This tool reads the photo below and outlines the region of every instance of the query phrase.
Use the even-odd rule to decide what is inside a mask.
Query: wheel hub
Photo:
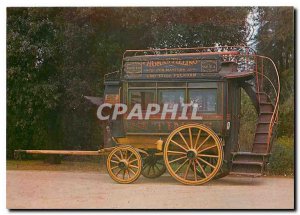
[[[119,168],[123,170],[129,169],[128,168],[128,164],[127,160],[121,160],[118,164]]]
[[[187,158],[191,160],[194,160],[197,156],[197,151],[195,149],[191,149],[187,151]]]

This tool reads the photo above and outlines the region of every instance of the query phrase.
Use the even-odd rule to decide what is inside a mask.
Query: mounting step
[[[262,153],[244,152],[235,152],[234,154],[233,152],[230,174],[233,175],[237,175],[255,177],[261,176],[263,173],[264,168],[269,154]]]

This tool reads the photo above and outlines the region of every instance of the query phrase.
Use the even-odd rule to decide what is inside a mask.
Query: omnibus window
[[[129,107],[131,108],[136,104],[141,104],[143,110],[146,110],[148,104],[151,103],[155,103],[155,91],[153,90],[130,90],[129,93]]]
[[[164,104],[168,104],[168,108],[173,108],[174,104],[178,104],[178,109],[182,109],[182,105],[184,104],[184,100],[185,90],[176,90],[172,89],[174,90],[159,90],[158,93],[158,101],[162,108]]]
[[[201,112],[209,112],[213,113],[217,112],[217,89],[189,89],[189,100],[190,104],[197,104],[198,106],[198,111]]]

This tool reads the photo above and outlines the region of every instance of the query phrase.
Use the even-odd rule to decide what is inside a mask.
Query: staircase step
[[[262,103],[259,105],[260,109],[260,113],[265,112],[269,112],[273,113],[273,110],[274,108],[272,104],[262,104]]]
[[[267,105],[272,105],[272,106],[274,105],[270,102],[265,102],[261,101],[260,104]]]
[[[244,163],[249,162],[256,162],[263,163],[265,159],[264,158],[269,155],[268,154],[264,154],[249,152],[239,152],[235,153],[231,153],[233,154],[232,161],[235,162],[240,162]]]
[[[262,176],[262,173],[251,173],[237,172],[230,172],[229,175],[241,176],[254,177],[258,177]]]
[[[260,111],[260,114],[268,114],[273,115],[273,111]]]
[[[254,165],[263,166],[263,162],[251,161],[233,161],[232,164],[233,164],[237,165],[235,164],[242,165]]]
[[[264,153],[260,153],[246,152],[233,152],[230,154],[237,155],[244,155],[259,156],[268,156],[269,154]]]
[[[254,143],[266,143],[268,138],[268,133],[255,133]]]
[[[258,120],[259,124],[260,122],[265,123],[269,122],[270,123],[273,113],[266,112],[264,113],[265,112],[260,112],[259,119]]]
[[[257,123],[264,124],[268,124],[269,126],[270,122],[271,121],[264,121],[262,120]]]
[[[256,133],[268,133],[269,131],[269,124],[271,123],[267,122],[269,123],[257,123],[256,128]]]
[[[268,102],[269,100],[269,98],[265,92],[259,92],[256,94],[259,94],[260,102]]]
[[[263,145],[267,144],[267,140],[255,140],[253,144],[254,145]]]
[[[231,170],[230,172],[249,173],[247,174],[251,173],[252,174],[261,174],[263,169],[263,165],[256,165],[256,164],[254,165],[250,163],[247,164],[243,163],[242,164],[238,163],[232,163]]]
[[[254,143],[253,145],[252,152],[257,153],[267,153],[268,146],[267,143]]]
[[[255,133],[258,134],[268,134],[268,131],[266,130],[260,130],[257,128]]]

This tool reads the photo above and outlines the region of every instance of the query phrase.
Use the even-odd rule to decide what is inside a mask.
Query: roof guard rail
[[[203,47],[183,48],[174,48],[154,49],[134,50],[126,50],[123,55],[123,59],[126,57],[141,55],[149,55],[149,54],[154,55],[161,54],[159,55],[166,54],[164,55],[171,54],[189,53],[210,52],[216,52],[235,51],[239,51],[240,53],[247,54],[256,54],[255,50],[253,48],[246,46],[216,46],[212,47]]]
[[[248,46],[216,46],[212,47],[203,47],[183,48],[173,48],[155,49],[135,50],[126,50],[123,55],[121,71],[122,74],[124,67],[124,60],[126,57],[135,56],[156,55],[180,54],[187,53],[208,53],[213,52],[217,53],[224,54],[224,52],[238,52],[239,54],[250,55],[255,55],[256,53],[254,49]]]

